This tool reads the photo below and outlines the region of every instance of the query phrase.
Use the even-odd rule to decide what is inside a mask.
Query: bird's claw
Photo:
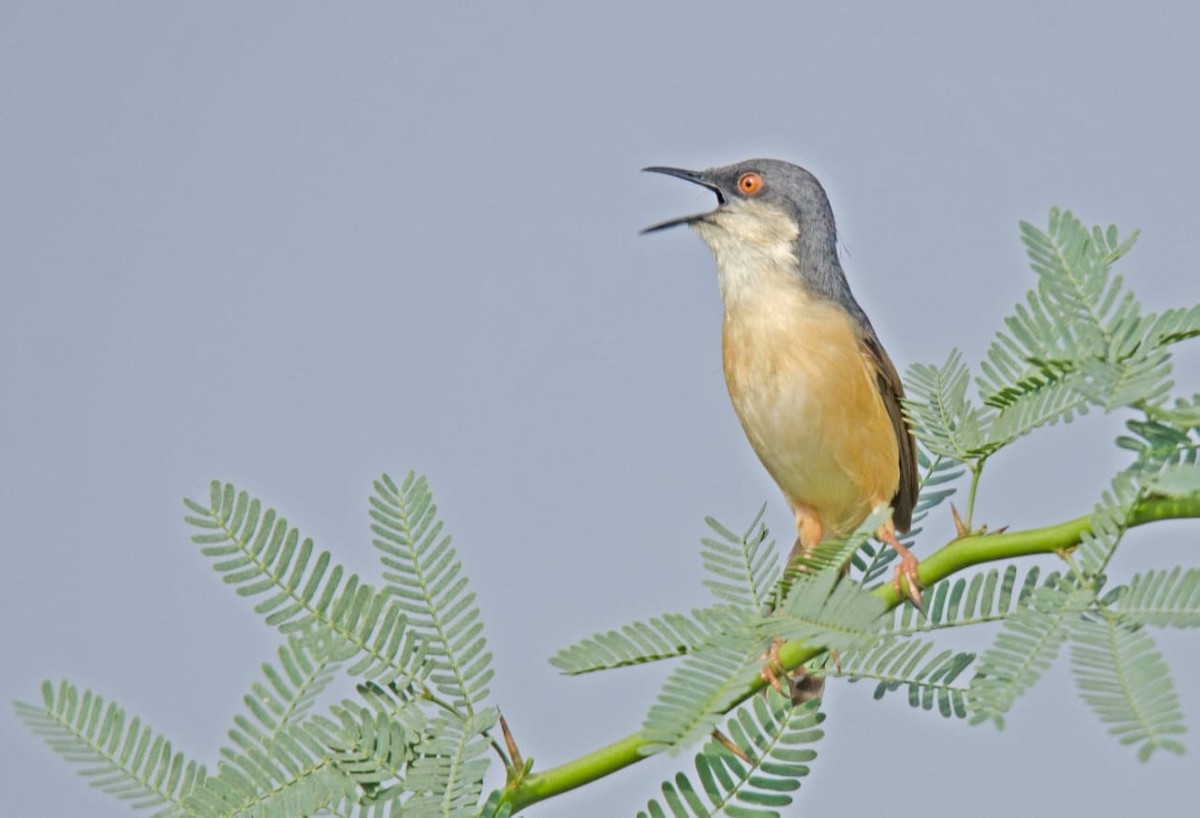
[[[767,651],[761,658],[765,659],[766,663],[759,672],[759,676],[780,694],[786,695],[780,680],[780,675],[787,677],[787,669],[782,663],[779,653],[779,648],[784,642],[778,639],[773,641]]]
[[[762,657],[767,662],[760,671],[760,677],[781,695],[786,697],[795,705],[799,705],[813,698],[820,696],[824,687],[824,676],[811,676],[803,665],[790,672],[783,664],[779,654],[779,648],[784,644],[784,640],[778,639],[773,641],[767,651]],[[840,659],[838,659],[839,669],[840,673]]]
[[[899,595],[904,596],[911,600],[912,604],[923,612],[925,608],[921,591],[922,586],[918,574],[918,560],[912,553],[906,550],[901,556],[900,563],[897,567],[893,579],[893,586]]]
[[[900,557],[900,562],[896,569],[893,579],[893,587],[900,596],[909,598],[915,607],[924,612],[924,605],[921,593],[922,584],[919,579],[918,570],[919,564],[916,556],[898,540],[893,529],[890,524],[881,527],[877,533],[877,537],[884,543],[892,548]],[[907,593],[903,581],[907,582]]]

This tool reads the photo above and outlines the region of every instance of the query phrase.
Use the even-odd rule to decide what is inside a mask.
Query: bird
[[[863,308],[854,297],[839,259],[836,225],[828,196],[814,175],[800,166],[776,159],[754,159],[701,171],[652,165],[643,171],[672,176],[704,187],[716,194],[717,206],[713,211],[664,221],[643,229],[643,235],[686,224],[707,244],[715,260],[723,306],[722,352],[724,376],[731,402],[751,447],[784,496],[794,517],[797,534],[790,560],[809,554],[824,540],[849,536],[880,506],[890,506],[893,514],[874,534],[901,557],[892,582],[898,594],[922,607],[917,558],[895,536],[909,530],[918,493],[917,445],[902,408],[904,392],[900,377]]]

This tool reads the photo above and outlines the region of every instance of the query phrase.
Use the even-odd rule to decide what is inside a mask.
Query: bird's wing
[[[873,331],[866,331],[863,337],[862,342],[868,358],[875,365],[877,386],[891,421],[898,445],[899,455],[900,482],[896,493],[892,500],[893,510],[893,521],[897,529],[902,533],[909,530],[918,495],[919,485],[916,443],[903,414],[901,403],[904,393],[898,372],[879,340]]]

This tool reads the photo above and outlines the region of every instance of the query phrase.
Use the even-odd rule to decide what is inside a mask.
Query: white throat
[[[693,223],[692,227],[712,251],[717,266],[722,297],[727,310],[742,301],[755,299],[782,286],[790,286],[805,289],[797,274],[799,262],[795,252],[795,243],[800,231],[791,214],[774,204],[740,199],[728,203],[704,219]]]

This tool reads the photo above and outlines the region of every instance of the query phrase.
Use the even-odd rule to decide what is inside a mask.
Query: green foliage
[[[1090,528],[1084,531],[1069,575],[1051,574],[1043,585],[1031,589],[1028,581],[993,647],[983,654],[968,694],[973,722],[991,720],[1000,726],[1016,698],[1036,682],[1065,642],[1070,639],[1072,664],[1082,697],[1123,744],[1139,744],[1138,757],[1144,760],[1157,748],[1182,753],[1182,744],[1170,737],[1184,732],[1178,698],[1165,663],[1152,638],[1141,627],[1146,624],[1200,624],[1200,581],[1177,570],[1136,575],[1129,587],[1121,586],[1100,598],[1107,567],[1142,497],[1157,484],[1161,473],[1143,473],[1136,467],[1117,475],[1090,517]]]
[[[286,636],[276,664],[267,664],[244,698],[245,712],[236,714],[214,776],[172,749],[170,744],[134,719],[126,726],[124,710],[64,681],[56,692],[47,682],[42,706],[17,704],[20,716],[69,760],[82,763],[95,785],[140,807],[163,807],[157,814],[203,818],[256,815],[265,818],[315,814],[457,818],[477,815],[497,717],[496,708],[482,706],[491,674],[473,594],[468,592],[460,561],[441,530],[426,482],[410,474],[398,488],[385,474],[377,484],[371,514],[385,569],[383,589],[377,590],[346,571],[273,511],[229,484],[213,483],[209,505],[187,500],[188,522],[200,530],[193,538],[227,584],[240,595],[257,599],[255,611]],[[319,708],[323,695],[341,672],[359,680],[357,697]],[[509,814],[495,798],[491,815]]]
[[[494,791],[489,797],[483,806],[478,818],[508,818],[512,813],[512,806],[510,802],[504,801],[501,791]]]
[[[792,803],[791,793],[800,787],[800,780],[809,773],[809,766],[817,754],[807,747],[824,736],[819,726],[824,719],[816,699],[797,706],[771,689],[762,697],[754,697],[739,707],[727,722],[726,732],[741,754],[736,754],[720,741],[709,741],[695,757],[695,774],[699,785],[682,773],[662,786],[662,798],[666,806],[653,799],[638,818],[660,818],[669,815],[679,818],[726,815],[742,818],[778,818],[780,809]]]
[[[1127,422],[1133,435],[1120,438],[1117,445],[1138,453],[1135,462],[1116,476],[1092,514],[1067,575],[1052,574],[1039,584],[1036,569],[1030,572],[1014,597],[1015,569],[1010,565],[998,587],[996,571],[937,584],[928,591],[929,619],[919,623],[908,609],[898,613],[876,652],[879,657],[901,656],[888,640],[918,632],[988,622],[1002,622],[995,644],[981,655],[966,696],[972,720],[1001,723],[1017,697],[1035,683],[1069,639],[1078,676],[1086,666],[1085,695],[1104,720],[1118,724],[1124,738],[1142,743],[1142,755],[1162,744],[1134,680],[1134,665],[1152,667],[1158,661],[1134,611],[1144,612],[1146,622],[1191,622],[1189,590],[1181,572],[1135,577],[1130,589],[1120,588],[1099,599],[1108,566],[1141,501],[1150,495],[1193,496],[1200,490],[1195,431],[1199,418],[1197,398],[1168,407],[1171,367],[1170,344],[1200,334],[1200,306],[1148,316],[1111,266],[1131,248],[1137,234],[1122,239],[1115,227],[1086,229],[1073,215],[1055,209],[1045,232],[1023,222],[1020,229],[1038,284],[1006,319],[981,366],[979,405],[968,396],[969,370],[956,351],[939,367],[914,365],[906,378],[912,396],[905,407],[922,444],[933,453],[965,464],[973,478],[966,518],[969,526],[976,485],[988,458],[1008,444],[1042,426],[1069,420],[1095,406],[1106,413],[1125,406],[1145,415]],[[1097,623],[1104,623],[1111,642],[1107,663],[1084,661],[1098,650]],[[1122,697],[1097,699],[1097,690],[1122,690]],[[1154,714],[1169,724],[1168,707]]]
[[[466,818],[476,815],[488,762],[485,756],[489,746],[486,735],[496,724],[498,713],[494,708],[489,708],[461,719],[453,714],[440,714],[434,721],[428,735],[415,749],[416,758],[409,771],[406,788],[415,794],[405,805],[406,814],[442,816],[446,818]]]
[[[855,581],[840,577],[837,567],[830,567],[818,572],[809,572],[793,583],[779,608],[758,622],[759,631],[767,638],[805,640],[832,650],[847,650],[871,643],[880,627],[886,607],[882,600],[866,591]]]
[[[683,656],[681,663],[668,677],[642,725],[643,744],[639,751],[649,754],[686,747],[708,734],[726,711],[744,695],[765,664],[767,651],[774,640],[804,638],[834,649],[847,649],[869,643],[880,626],[885,604],[843,575],[842,568],[886,518],[885,509],[871,515],[848,539],[821,544],[785,589],[779,585],[780,568],[761,522],[762,510],[740,536],[711,518],[706,522],[719,539],[703,538],[700,558],[711,577],[704,583],[721,603],[686,615],[672,614],[592,637],[558,652],[551,662],[567,672],[578,673]]]
[[[1170,386],[1170,361],[1166,346],[1200,333],[1200,309],[1171,310],[1161,315],[1143,315],[1139,301],[1125,286],[1121,276],[1111,274],[1111,266],[1131,248],[1138,233],[1121,240],[1116,227],[1087,229],[1072,214],[1053,209],[1045,232],[1023,222],[1020,228],[1038,284],[1004,322],[1008,332],[998,334],[981,366],[980,388],[983,404],[998,411],[988,438],[991,445],[1003,445],[1043,425],[1069,419],[1093,405],[1109,411],[1121,406],[1142,408],[1162,406]]]
[[[975,405],[967,394],[971,379],[969,369],[963,361],[959,350],[953,349],[942,366],[915,364],[908,369],[906,380],[909,397],[905,402],[906,414],[913,430],[927,450],[937,456],[959,463],[986,456],[1000,446],[990,438],[989,431],[997,413],[991,407]]]
[[[899,537],[902,544],[911,549],[922,531],[920,525],[932,510],[955,494],[957,488],[952,484],[965,473],[965,468],[960,461],[941,455],[929,455],[924,448],[918,448],[918,464],[920,471],[920,492],[914,509],[912,529]],[[893,549],[864,540],[852,558],[852,565],[861,571],[860,582],[865,586],[870,587],[884,576],[897,555]]]
[[[719,603],[694,610],[690,614],[670,613],[593,636],[557,652],[550,660],[552,665],[567,673],[578,674],[685,656],[708,647],[728,644],[730,637],[744,639],[750,634],[753,622],[775,602],[775,588],[782,572],[774,542],[767,542],[767,531],[762,522],[765,505],[740,536],[710,517],[704,520],[716,536],[701,538],[701,560],[710,577],[703,582]]]
[[[87,690],[81,692],[72,684],[64,680],[56,688],[48,681],[42,684],[42,706],[16,703],[17,713],[35,734],[42,736],[51,747],[68,761],[81,765],[80,774],[90,779],[91,786],[128,802],[135,808],[163,807],[154,816],[178,815],[185,800],[198,789],[206,785],[207,774],[204,767],[186,758],[182,752],[173,752],[171,743],[163,736],[154,732],[135,717],[127,721],[125,710],[114,703],[105,704],[103,698]]]
[[[1177,425],[1161,419],[1167,412],[1155,409],[1145,420],[1129,420],[1126,425],[1131,434],[1119,436],[1116,441],[1118,446],[1135,453],[1136,459],[1129,469],[1142,473],[1157,473],[1164,484],[1158,490],[1163,493],[1171,494],[1173,472],[1167,466],[1184,466],[1185,470],[1178,475],[1187,480],[1186,466],[1194,464],[1200,451],[1200,442],[1194,438],[1192,425]],[[1184,495],[1190,494],[1183,485]]]
[[[771,602],[771,591],[780,575],[779,558],[773,542],[766,542],[767,532],[761,521],[766,509],[765,503],[744,533],[739,537],[711,517],[706,517],[705,522],[720,539],[705,537],[701,539],[701,558],[705,568],[712,576],[703,583],[718,599],[738,607],[763,611]]]
[[[635,622],[607,632],[594,635],[559,651],[550,660],[551,664],[566,673],[574,675],[655,661],[683,656],[717,640],[723,634],[744,630],[747,626],[747,616],[734,605],[716,605],[694,610],[689,614],[670,613],[641,622]]]
[[[977,624],[1002,621],[1015,609],[1015,605],[1025,602],[1037,586],[1041,571],[1038,566],[1033,566],[1026,572],[1018,590],[1017,586],[1018,570],[1016,565],[1009,565],[1003,571],[993,568],[965,577],[943,580],[926,589],[926,615],[920,617],[910,605],[896,608],[888,628],[891,634],[900,636]],[[1056,584],[1060,575],[1053,571],[1046,579],[1047,584]]]
[[[809,746],[821,737],[819,700],[797,705],[764,684],[772,677],[789,681],[776,656],[822,683],[825,677],[875,682],[875,699],[902,689],[916,710],[1001,726],[1021,695],[1037,682],[1066,645],[1080,694],[1114,736],[1144,760],[1158,750],[1182,752],[1183,717],[1178,695],[1149,627],[1200,627],[1200,568],[1138,571],[1124,581],[1107,576],[1129,526],[1172,516],[1200,516],[1200,395],[1172,396],[1171,345],[1200,334],[1200,305],[1149,315],[1112,267],[1135,242],[1112,228],[1086,228],[1072,214],[1052,209],[1047,230],[1020,225],[1037,285],[1004,321],[975,376],[957,349],[940,365],[914,365],[907,374],[906,414],[918,438],[921,488],[907,547],[921,535],[919,524],[969,477],[962,524],[970,542],[953,540],[926,562],[925,611],[899,601],[886,576],[895,552],[869,541],[889,512],[879,508],[849,538],[823,543],[785,573],[759,512],[740,534],[711,518],[699,551],[712,604],[618,627],[561,650],[550,661],[565,673],[578,674],[662,660],[678,660],[636,735],[556,769],[537,771],[519,754],[488,699],[493,670],[477,602],[424,479],[410,473],[399,485],[385,475],[374,483],[369,526],[382,563],[381,585],[371,585],[343,568],[273,510],[229,484],[213,482],[208,503],[186,501],[194,541],[222,578],[286,641],[243,700],[212,775],[116,705],[66,682],[44,685],[41,705],[16,704],[19,717],[102,790],[162,816],[284,816],[322,814],[362,818],[507,818],[525,806],[620,768],[651,752],[677,751],[710,738],[695,758],[694,775],[677,774],[642,816],[773,816],[790,803],[815,754]],[[1093,409],[1127,414],[1117,447],[1129,457],[1087,519],[992,539],[973,527],[974,506],[987,463],[1020,438]],[[1057,551],[1065,562],[1062,571],[988,567],[957,577],[950,574],[1000,558]],[[939,645],[947,629],[996,637],[977,654]],[[492,752],[505,767],[505,784],[485,797],[484,783]],[[355,680],[353,695],[329,703],[332,685],[343,672]]]
[[[1002,728],[1005,716],[1018,697],[1032,687],[1049,667],[1067,638],[1067,623],[1090,603],[1094,594],[1084,590],[1073,589],[1065,581],[1055,581],[1038,586],[1004,621],[1001,632],[992,647],[982,653],[968,693],[973,723],[991,721]]]
[[[728,640],[731,644],[715,644],[689,654],[669,676],[646,716],[641,729],[644,740],[641,750],[646,755],[689,746],[710,733],[720,718],[742,695],[757,674],[757,670],[764,660],[756,658],[755,654]]]
[[[391,781],[404,779],[407,765],[415,759],[417,743],[425,732],[414,730],[405,721],[352,702],[330,707],[330,716],[318,715],[310,723],[310,731],[320,736],[322,744],[330,749],[330,760],[337,769],[365,792],[369,792],[376,803],[392,800],[403,788],[388,786]]]
[[[252,738],[261,745],[268,746],[286,729],[305,720],[316,699],[336,677],[343,664],[352,654],[352,649],[340,640],[330,639],[328,633],[313,627],[308,633],[295,632],[289,633],[287,643],[278,650],[279,666],[263,663],[264,680],[254,683],[243,701],[248,713],[235,715],[235,725],[230,734],[239,745],[245,741],[244,736]]]
[[[1088,617],[1074,619],[1072,625],[1072,664],[1081,695],[1122,744],[1139,744],[1138,757],[1144,761],[1158,748],[1180,754],[1184,752],[1183,744],[1170,737],[1186,732],[1177,694],[1166,665],[1153,640],[1145,631],[1128,627],[1114,615],[1096,619]]]
[[[304,726],[292,724],[283,727],[269,741],[260,743],[255,737],[231,731],[232,746],[222,747],[218,773],[192,792],[183,804],[185,814],[199,818],[217,818],[225,816],[287,816],[312,814],[352,795],[352,781],[333,764],[327,748]]]
[[[399,599],[398,606],[408,617],[407,625],[427,648],[426,656],[432,666],[431,680],[442,695],[469,714],[488,696],[487,682],[493,677],[478,608],[449,537],[441,535],[443,524],[435,518],[437,510],[425,479],[410,473],[399,488],[386,475],[374,483],[375,493],[371,500],[373,543],[379,550],[389,591]]]
[[[346,577],[343,567],[332,563],[330,552],[322,551],[313,559],[314,547],[311,539],[299,540],[299,532],[271,509],[262,512],[261,502],[227,483],[212,482],[209,507],[188,499],[184,502],[193,513],[184,520],[202,531],[191,538],[201,546],[201,553],[215,560],[213,568],[244,597],[266,597],[254,609],[265,617],[265,623],[286,633],[316,624],[355,647],[361,656],[348,672],[382,682],[416,679],[427,671],[423,644],[408,626],[401,606],[361,582],[355,573]]]
[[[1200,627],[1200,569],[1192,568],[1185,571],[1178,566],[1169,570],[1151,571],[1135,574],[1117,600],[1115,608],[1123,621],[1134,626],[1140,625],[1186,627]]]
[[[946,717],[966,718],[968,689],[953,684],[957,677],[975,660],[975,654],[945,649],[929,657],[936,647],[932,641],[920,639],[882,639],[870,650],[848,652],[842,657],[835,675],[846,676],[853,682],[868,679],[878,682],[873,695],[877,699],[903,687],[907,692],[910,706],[929,711],[936,706],[939,713]]]
[[[1195,462],[1175,462],[1166,466],[1159,471],[1154,481],[1153,488],[1158,493],[1174,497],[1185,497],[1193,495],[1200,490],[1200,465]],[[1189,453],[1195,454],[1194,450]]]

